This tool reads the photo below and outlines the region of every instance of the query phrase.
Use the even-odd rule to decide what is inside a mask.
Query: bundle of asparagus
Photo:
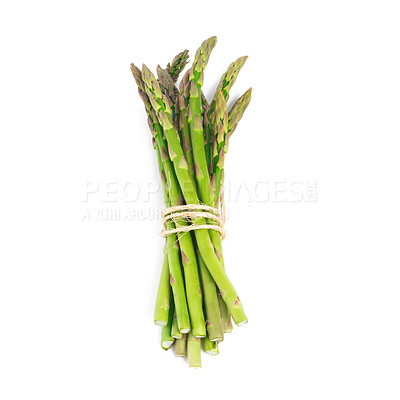
[[[228,148],[228,142],[250,101],[251,88],[244,93],[228,111],[227,104],[230,90],[247,58],[241,57],[231,64],[221,78],[212,101],[208,103],[202,91],[204,71],[216,42],[216,36],[204,41],[196,53],[193,64],[184,75],[178,88],[175,84],[188,61],[188,50],[181,52],[165,68],[157,67],[157,78],[144,64],[141,70],[131,63],[131,69],[146,110],[154,148],[157,154],[166,210],[164,214],[166,244],[153,321],[161,327],[161,347],[166,350],[174,346],[176,356],[187,357],[190,367],[201,367],[201,341],[207,354],[217,355],[219,351],[218,344],[224,339],[224,333],[232,332],[232,319],[239,327],[248,321],[237,293],[225,272],[221,241],[220,214],[218,210],[221,199],[224,179],[224,158]]]

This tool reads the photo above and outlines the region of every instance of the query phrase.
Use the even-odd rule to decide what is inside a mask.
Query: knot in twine
[[[204,204],[188,204],[165,208],[162,212],[163,224],[163,229],[160,234],[164,238],[172,234],[179,233],[184,233],[200,229],[214,230],[220,233],[222,241],[225,238],[226,232],[224,228],[225,222],[225,205],[223,192],[222,190],[217,203],[218,209]],[[214,223],[200,225],[192,223],[197,218],[205,218],[216,222]],[[167,223],[171,221],[175,224],[176,228],[172,229],[168,229]],[[180,225],[183,219],[185,220],[186,224]]]

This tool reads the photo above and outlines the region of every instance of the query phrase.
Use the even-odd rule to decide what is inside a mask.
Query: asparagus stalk
[[[176,312],[174,312],[172,324],[171,331],[171,336],[176,339],[181,339],[183,334],[180,332],[178,327],[177,320]]]
[[[167,325],[161,327],[161,347],[165,350],[166,350],[170,349],[174,342],[174,338],[171,335],[171,330],[174,311],[174,305],[171,297],[171,306],[169,312],[169,317]]]
[[[201,101],[202,99],[203,122],[203,126],[204,146],[206,158],[207,165],[209,173],[211,176],[212,166],[212,130],[208,115],[209,110],[210,106],[207,101],[203,93],[202,92]]]
[[[228,324],[229,314],[227,307],[221,296],[218,296],[218,302],[219,306],[221,323],[222,327],[222,331],[225,332]]]
[[[178,357],[186,357],[187,343],[187,334],[182,334],[182,338],[178,339],[175,340],[174,347],[175,356]]]
[[[156,325],[163,326],[167,325],[170,306],[170,301],[171,289],[169,279],[170,277],[168,259],[168,255],[167,250],[165,245],[164,250],[164,256],[161,274],[158,289],[155,307],[154,314],[154,321]]]
[[[167,238],[168,257],[170,270],[170,283],[172,290],[174,299],[176,306],[177,322],[180,332],[185,333],[190,332],[190,320],[186,300],[184,284],[181,269],[180,251],[177,238],[175,234],[170,234]],[[174,224],[169,222],[166,227],[169,229],[174,229]]]
[[[188,120],[187,108],[185,104],[185,100],[183,94],[180,93],[177,98],[177,103],[175,109],[179,109],[180,112],[179,127],[180,138],[185,159],[188,165],[188,171],[191,178],[195,187],[195,176],[193,156],[191,141],[190,133],[190,129],[189,125]]]
[[[191,141],[190,128],[188,120],[189,115],[191,115],[189,104],[190,92],[190,86],[189,77],[190,69],[184,75],[180,83],[180,86],[178,100],[180,112],[181,119],[180,120],[180,132],[181,136],[182,146],[184,153],[188,166],[189,173],[195,183],[195,173]]]
[[[200,368],[201,368],[201,340],[200,338],[196,338],[190,331],[188,335],[187,346],[187,355],[188,359],[189,367]]]
[[[218,301],[217,293],[215,284],[202,258],[199,253],[198,260],[200,271],[201,281],[204,294],[204,300],[206,315],[206,322],[207,332],[209,340],[214,341],[219,341],[223,340],[223,329],[220,316],[220,311]]]
[[[190,90],[190,114],[188,118],[190,129],[197,184],[201,201],[205,204],[212,205],[212,200],[210,190],[210,180],[204,142],[202,120],[201,88],[203,83],[204,75],[204,69],[208,62],[212,50],[216,43],[216,37],[212,37],[202,43],[195,56],[194,62],[189,74]]]
[[[203,339],[204,347],[204,349],[207,354],[214,355],[218,355],[219,353],[218,343],[214,341],[209,340],[209,338],[207,337]]]

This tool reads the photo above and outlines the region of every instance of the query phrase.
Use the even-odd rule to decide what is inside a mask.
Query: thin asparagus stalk
[[[216,200],[220,193],[222,178],[223,178],[224,158],[224,149],[225,139],[228,129],[228,119],[227,102],[221,90],[216,93],[216,101],[214,115],[214,128],[216,140],[215,140],[213,148],[214,167],[213,175],[214,197]]]
[[[172,234],[167,237],[167,244],[170,275],[170,284],[172,289],[174,300],[176,305],[177,321],[179,329],[182,333],[186,333],[190,331],[190,322],[186,299],[184,285],[181,268],[180,252],[178,240],[175,234]],[[175,227],[173,223],[168,223],[166,228],[171,229]]]
[[[171,331],[171,336],[176,339],[181,339],[183,334],[180,332],[178,327],[177,320],[176,312],[174,312],[172,324]]]
[[[161,327],[161,347],[165,350],[166,350],[170,349],[174,342],[174,338],[171,335],[171,330],[174,311],[174,306],[172,298],[171,299],[171,305],[169,313],[169,317],[167,325]]]
[[[202,339],[194,337],[190,331],[188,335],[187,346],[187,355],[188,359],[189,367],[200,368],[201,368],[201,340]]]
[[[189,103],[190,109],[190,114],[188,118],[190,129],[196,177],[200,200],[205,204],[212,205],[212,197],[213,193],[210,193],[210,180],[204,142],[202,119],[202,111],[201,92],[204,76],[204,69],[208,62],[212,50],[216,43],[216,37],[212,37],[204,41],[196,53],[193,65],[189,74],[190,90],[190,99]]]
[[[191,141],[189,122],[188,124],[187,108],[185,104],[185,100],[183,95],[179,94],[177,98],[177,102],[176,109],[179,109],[180,113],[180,117],[179,130],[182,147],[185,158],[188,165],[188,171],[190,176],[193,181],[193,185],[195,185],[195,176],[193,156]]]
[[[214,341],[210,341],[208,337],[207,337],[203,339],[204,349],[207,354],[214,355],[218,355],[219,353],[218,343]]]
[[[159,85],[151,71],[144,65],[142,75],[145,86],[146,92],[151,103],[163,128],[168,143],[168,147],[170,158],[173,163],[177,178],[187,204],[199,204],[196,190],[191,179],[181,145],[179,136],[173,125],[171,117],[171,108],[168,99],[162,93]],[[209,233],[201,229],[196,229],[195,234],[200,253],[207,267],[218,287],[224,300],[227,304],[229,310],[236,324],[243,325],[248,321],[243,309],[242,305],[233,286],[229,280],[214,251],[214,247],[210,239]],[[196,225],[202,225],[206,223],[205,218],[195,218],[193,222]]]
[[[202,92],[201,101],[202,99],[203,130],[204,142],[204,146],[206,158],[207,165],[210,176],[211,176],[212,166],[212,128],[208,116],[210,106],[207,101],[203,93]]]
[[[174,347],[175,356],[178,357],[186,357],[187,349],[187,334],[182,334],[182,338],[178,339],[175,340]]]
[[[167,250],[165,245],[164,250],[164,256],[162,269],[159,284],[156,301],[154,313],[154,321],[156,325],[163,326],[167,325],[170,306],[169,300],[170,302],[171,289],[169,280],[170,278],[168,259],[168,255]]]
[[[217,293],[215,284],[202,258],[199,253],[198,258],[198,262],[200,269],[200,273],[202,286],[204,294],[204,300],[206,315],[207,320],[206,321],[207,332],[209,340],[214,341],[219,341],[223,340],[223,329],[220,316],[220,311],[218,301]]]
[[[229,317],[229,313],[226,305],[221,296],[218,296],[218,302],[219,306],[221,323],[222,327],[222,331],[225,332],[227,327]]]

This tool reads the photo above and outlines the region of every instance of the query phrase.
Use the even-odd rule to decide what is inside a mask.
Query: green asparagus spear
[[[200,368],[201,368],[201,339],[199,338],[194,337],[191,332],[188,334],[187,349],[187,355],[188,359],[189,367]]]
[[[214,341],[210,341],[208,337],[207,337],[203,339],[204,349],[207,354],[213,355],[217,355],[219,354],[218,343]]]
[[[221,185],[223,176],[224,160],[224,150],[225,138],[227,133],[228,127],[228,120],[227,103],[225,98],[222,92],[218,91],[216,94],[216,99],[214,115],[214,130],[216,139],[214,143],[213,153],[214,165],[213,178],[214,194],[214,198],[217,199],[220,193]]]
[[[169,312],[169,316],[167,325],[161,327],[161,347],[165,350],[166,350],[170,349],[174,342],[174,338],[171,336],[172,318],[173,320],[174,306],[172,296],[171,297],[171,306]]]
[[[202,109],[201,92],[204,76],[204,69],[208,62],[212,50],[216,43],[216,37],[212,37],[204,41],[196,53],[194,61],[189,74],[190,90],[190,99],[189,103],[190,109],[190,115],[187,117],[189,122],[196,177],[200,200],[205,204],[212,205],[213,201],[212,197],[213,193],[210,193],[210,180],[204,142],[202,119]]]
[[[170,282],[169,283],[170,276],[168,260],[168,255],[166,245],[164,248],[164,257],[162,269],[157,295],[154,314],[154,320],[155,324],[162,326],[167,325],[170,305],[169,303],[171,291]]]
[[[202,286],[204,294],[204,300],[206,315],[206,322],[207,332],[209,340],[214,341],[219,341],[223,340],[223,334],[224,332],[220,316],[220,311],[218,301],[217,293],[215,284],[203,260],[198,253],[198,262],[200,269],[200,273]]]
[[[187,334],[182,334],[182,338],[178,339],[175,340],[174,347],[175,356],[178,357],[186,357],[187,349]]]
[[[171,331],[171,336],[176,339],[181,339],[183,334],[183,333],[180,332],[178,327],[177,320],[176,312],[174,312],[172,324]]]

